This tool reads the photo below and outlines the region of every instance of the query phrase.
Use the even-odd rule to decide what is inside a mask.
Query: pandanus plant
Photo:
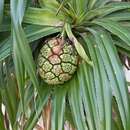
[[[61,130],[66,129],[67,126],[71,126],[71,129],[80,130],[130,130],[130,103],[128,91],[128,85],[125,78],[123,70],[124,66],[129,67],[130,47],[130,2],[117,2],[109,0],[40,0],[36,1],[26,0],[0,0],[0,107],[0,130],[31,130],[34,128],[45,130]],[[39,117],[43,122],[43,127],[37,124]]]

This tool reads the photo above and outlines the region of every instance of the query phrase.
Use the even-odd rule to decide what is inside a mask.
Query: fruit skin
[[[40,51],[38,58],[38,71],[42,79],[47,83],[53,85],[59,84],[63,84],[64,82],[70,80],[72,76],[76,70],[78,65],[78,57],[79,57],[76,50],[72,44],[67,41],[64,41],[60,38],[53,38],[49,40],[43,45],[43,46]]]

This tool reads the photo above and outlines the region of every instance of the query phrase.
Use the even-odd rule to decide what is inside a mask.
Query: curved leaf
[[[0,27],[3,19],[4,6],[4,0],[1,0],[0,3]]]
[[[123,43],[126,43],[129,47],[130,45],[130,31],[126,28],[122,26],[120,26],[122,25],[116,22],[105,19],[100,19],[102,20],[96,20],[91,23],[94,23],[103,27],[118,37],[122,40],[125,42]]]
[[[35,126],[38,120],[40,115],[43,110],[44,106],[46,103],[49,97],[49,93],[50,91],[49,86],[41,86],[43,85],[39,86],[44,90],[40,90],[42,91],[42,96],[39,97],[39,96],[36,98],[35,103],[36,107],[32,113],[31,113],[30,117],[27,121],[24,127],[25,130],[32,130]]]
[[[52,113],[51,126],[51,130],[62,130],[64,127],[64,119],[65,105],[65,101],[67,90],[66,86],[67,87],[68,86],[63,85],[61,89],[60,87],[62,86],[56,86],[58,87],[55,91],[55,96],[52,103]]]
[[[88,66],[86,63],[82,63],[79,67],[79,70],[77,74],[78,76],[78,80],[80,81],[80,85],[82,93],[83,103],[85,107],[84,108],[87,116],[86,117],[88,124],[90,130],[94,130],[94,129],[98,128],[98,118],[97,105],[96,96],[94,83],[93,72],[92,67]]]
[[[129,114],[130,105],[129,107],[128,96],[127,87],[124,76],[122,71],[121,64],[118,58],[117,53],[113,45],[113,41],[112,41],[110,36],[107,33],[103,32],[99,35],[96,35],[95,37],[103,60],[106,70],[107,73],[110,81],[114,96],[116,97],[117,102],[121,116],[121,117],[124,127],[126,130],[129,129],[129,123],[128,123],[130,119],[128,112]]]
[[[52,27],[37,26],[33,25],[30,25],[26,27],[24,31],[25,31],[26,37],[28,40],[28,42],[31,42],[39,39],[46,36],[56,33],[61,31],[61,30],[60,28]],[[10,55],[12,54],[13,45],[12,44],[12,40],[9,36],[9,38],[2,42],[0,46],[0,61],[4,59]]]
[[[72,80],[71,80],[69,84],[68,83],[70,89],[68,94],[69,98],[69,102],[70,104],[71,110],[75,124],[76,124],[77,130],[88,130],[88,128],[85,122],[84,112],[83,111],[83,106],[82,102],[81,93],[79,86],[78,79],[77,81],[77,76],[76,76],[72,78],[74,79]]]
[[[116,2],[114,3],[113,1],[112,3],[102,6],[104,7],[94,9],[87,12],[85,16],[86,18],[86,20],[90,20],[96,17],[103,17],[114,12],[119,11],[126,9],[129,9],[130,7],[130,3],[128,2]]]
[[[67,34],[70,40],[73,42],[76,49],[78,53],[89,65],[93,66],[92,60],[91,62],[85,51],[81,44],[80,44],[73,34],[71,30],[71,29],[70,25],[66,23],[65,27],[66,29]]]
[[[109,80],[106,73],[104,65],[102,61],[102,59],[98,49],[96,46],[95,42],[92,37],[86,37],[88,36],[84,37],[84,39],[89,49],[90,54],[94,63],[94,69],[93,67],[94,73],[95,90],[96,94],[97,102],[98,108],[97,106],[98,111],[99,121],[98,126],[99,124],[98,129],[104,130],[105,129],[109,129],[107,130],[111,129],[112,126],[111,121],[111,102],[112,94],[111,92]],[[107,99],[106,97],[107,94]]]
[[[120,11],[118,12],[116,12],[109,15],[103,18],[114,21],[125,21],[130,20],[130,11],[121,11],[123,12]]]
[[[24,19],[24,23],[28,23],[40,25],[49,26],[57,26],[55,27],[59,26],[63,26],[63,22],[60,20],[65,18],[63,17],[55,14],[57,13],[53,11],[49,11],[49,9],[43,8],[45,9],[39,8],[35,8],[29,7],[31,8],[28,8],[26,13],[25,14]]]

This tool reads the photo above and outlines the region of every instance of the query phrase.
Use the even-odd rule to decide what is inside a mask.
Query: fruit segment
[[[72,76],[76,70],[78,65],[78,59],[79,57],[76,50],[72,44],[66,41],[63,42],[61,38],[53,38],[49,40],[43,45],[43,46],[40,51],[38,58],[38,70],[39,74],[44,81],[49,84],[54,85],[59,84],[63,84],[64,82],[70,80]]]

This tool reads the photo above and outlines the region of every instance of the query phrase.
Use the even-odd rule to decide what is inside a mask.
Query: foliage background
[[[130,44],[130,11],[130,2],[112,2],[109,0],[73,0],[69,1],[65,0],[52,1],[46,0],[39,0],[39,4],[30,0],[1,0],[0,3],[0,77],[0,105],[5,104],[5,111],[4,115],[1,108],[0,111],[0,125],[2,130],[10,129],[17,130],[32,130],[35,126],[40,116],[42,115],[45,129],[58,130],[62,129],[67,120],[72,126],[78,130],[130,130],[130,105],[128,91],[127,87],[128,87],[123,70],[123,64],[129,68]],[[74,75],[73,79],[61,86],[53,87],[44,83],[38,76],[36,68],[37,56],[41,46],[41,41],[43,41],[48,37],[56,36],[65,31],[68,38],[75,41],[75,47],[82,58],[83,62],[79,66],[77,73]],[[48,115],[50,111],[44,112],[50,109],[51,107],[51,115]],[[128,64],[124,64],[126,59],[128,60]]]

